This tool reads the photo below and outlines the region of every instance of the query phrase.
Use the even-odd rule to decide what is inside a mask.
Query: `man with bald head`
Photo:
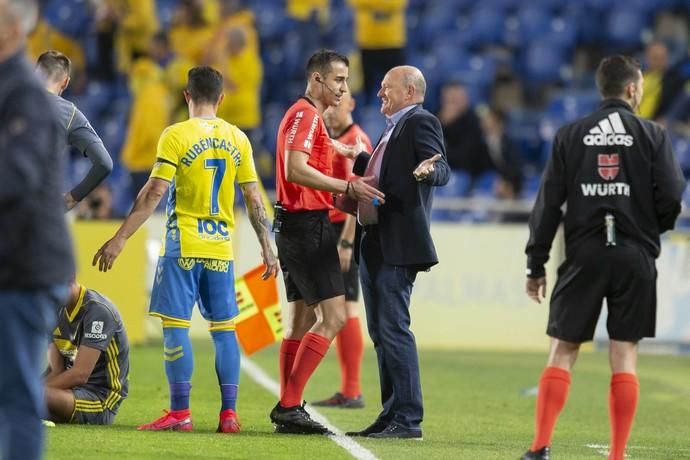
[[[355,254],[359,257],[360,277],[367,316],[368,330],[375,347],[379,368],[382,411],[372,425],[360,431],[349,432],[348,435],[384,439],[422,439],[423,403],[415,338],[409,327],[410,319],[409,305],[413,285],[418,272],[427,271],[438,262],[430,231],[430,218],[434,186],[444,186],[449,180],[450,169],[447,163],[441,124],[437,118],[422,107],[426,88],[426,81],[419,69],[409,66],[400,66],[387,71],[377,95],[382,101],[381,112],[386,118],[387,126],[371,156],[362,152],[356,160],[354,171],[372,181],[372,185],[385,194],[386,200],[384,204],[359,202],[357,212],[358,221]]]
[[[45,92],[25,56],[26,35],[33,29],[39,11],[36,0],[0,0],[0,164],[0,227],[2,231],[0,242],[0,349],[4,351],[0,374],[0,459],[37,459],[41,457],[43,446],[41,418],[46,414],[42,391],[41,374],[49,334],[54,329],[58,307],[66,298],[68,281],[74,268],[70,238],[64,218],[61,194],[64,183],[64,156],[54,147],[59,144],[57,117]]]

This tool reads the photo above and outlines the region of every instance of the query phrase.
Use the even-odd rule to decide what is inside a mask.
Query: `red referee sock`
[[[611,442],[609,460],[624,460],[625,449],[631,430],[635,414],[639,396],[639,383],[636,375],[629,373],[616,373],[612,375],[610,387],[609,400],[610,425],[611,429]]]
[[[546,446],[550,446],[552,436],[556,422],[567,400],[571,380],[570,372],[560,368],[554,367],[547,367],[543,372],[539,382],[535,418],[535,437],[530,450],[535,452]]]
[[[360,376],[361,362],[363,354],[363,340],[359,317],[352,317],[347,320],[345,325],[336,337],[336,345],[341,371],[341,393],[348,398],[356,398],[361,395],[360,380]]]
[[[327,352],[331,342],[325,337],[309,332],[303,338],[297,352],[291,374],[289,376],[280,403],[282,407],[290,407],[298,405],[302,403],[302,397],[304,388],[307,382]]]
[[[279,361],[280,373],[280,391],[281,399],[284,393],[288,378],[292,370],[295,359],[301,340],[295,339],[283,339],[280,349]]]

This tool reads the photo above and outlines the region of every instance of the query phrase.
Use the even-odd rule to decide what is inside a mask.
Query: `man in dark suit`
[[[438,262],[429,229],[434,186],[443,186],[449,181],[449,168],[446,158],[441,124],[437,118],[422,107],[426,86],[422,73],[413,66],[394,67],[385,75],[378,95],[382,101],[381,111],[386,117],[387,127],[372,155],[363,153],[357,158],[354,170],[368,179],[386,195],[386,203],[380,206],[375,198],[371,204],[360,201],[357,209],[358,220],[357,239],[361,281],[369,332],[377,353],[383,409],[374,423],[366,429],[347,435],[386,438],[422,439],[423,408],[417,351],[414,335],[409,328],[410,322],[409,305],[413,284],[419,271],[427,270]]]

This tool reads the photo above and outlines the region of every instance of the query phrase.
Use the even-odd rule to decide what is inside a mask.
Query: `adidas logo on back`
[[[589,130],[589,134],[585,135],[583,139],[584,144],[588,146],[632,146],[634,141],[633,136],[627,134],[620,116],[619,112],[612,112],[605,118],[599,121],[597,126]]]

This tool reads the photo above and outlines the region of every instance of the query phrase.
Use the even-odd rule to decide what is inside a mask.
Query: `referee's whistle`
[[[616,246],[615,217],[610,213],[606,213],[605,218],[606,245],[607,247]]]

